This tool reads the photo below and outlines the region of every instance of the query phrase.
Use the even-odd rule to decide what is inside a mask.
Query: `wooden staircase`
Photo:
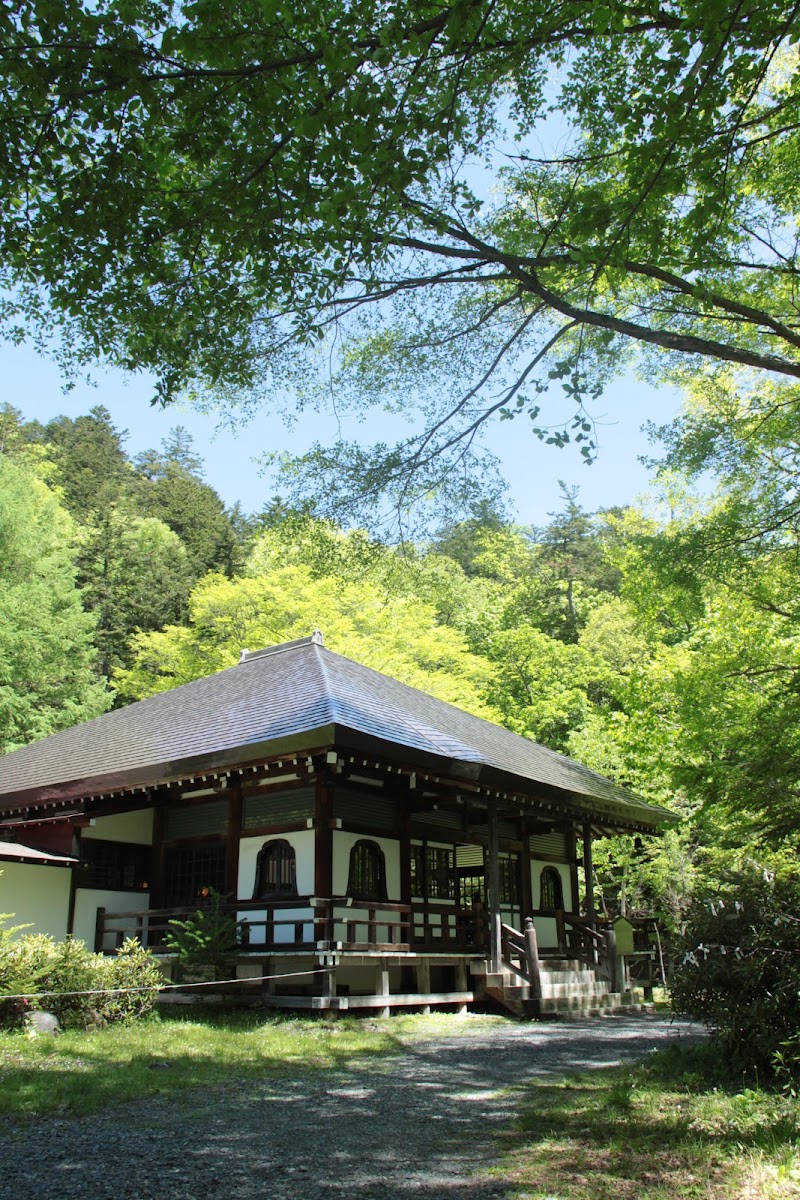
[[[621,1011],[631,1012],[646,1011],[649,1006],[644,1005],[636,992],[612,992],[608,981],[600,978],[589,966],[567,959],[545,959],[540,964],[541,996],[531,996],[531,985],[523,976],[505,966],[498,972],[487,971],[479,977],[481,981],[475,995],[489,997],[521,1019],[549,1018],[577,1019],[601,1016]]]
[[[585,1018],[611,1014],[619,1011],[634,1012],[647,1010],[636,992],[620,990],[617,982],[618,974],[613,932],[598,933],[584,923],[571,922],[576,928],[571,948],[555,957],[539,956],[533,922],[528,918],[523,933],[503,924],[499,969],[493,971],[490,963],[473,964],[472,971],[480,981],[475,995],[489,997],[520,1018]]]

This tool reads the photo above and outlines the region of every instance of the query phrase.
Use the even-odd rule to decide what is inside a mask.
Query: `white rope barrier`
[[[94,989],[77,991],[44,991],[20,994],[9,994],[0,992],[0,1001],[23,1000],[38,1000],[45,997],[63,997],[102,996],[158,991],[211,987],[234,984],[249,984],[325,973],[329,968],[315,968],[307,970],[287,973],[220,980],[132,987]]]

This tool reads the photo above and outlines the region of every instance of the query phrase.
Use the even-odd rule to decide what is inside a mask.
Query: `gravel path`
[[[213,1196],[244,1200],[502,1200],[509,1193],[501,1180],[487,1175],[496,1155],[495,1134],[508,1126],[516,1110],[514,1083],[618,1063],[680,1038],[699,1036],[698,1027],[641,1014],[604,1020],[546,1025],[478,1022],[459,1035],[411,1042],[399,1057],[353,1062],[345,1071],[302,1073],[288,1083],[265,1076],[264,1084],[219,1089],[174,1101],[135,1102],[103,1114],[74,1120],[45,1119],[0,1131],[0,1200],[204,1200]]]

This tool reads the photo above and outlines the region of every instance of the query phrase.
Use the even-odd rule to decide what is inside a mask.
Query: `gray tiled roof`
[[[0,758],[0,809],[11,807],[23,797],[29,802],[64,795],[96,794],[123,786],[128,780],[144,786],[198,772],[290,749],[316,748],[347,739],[347,732],[409,750],[408,761],[414,763],[414,752],[457,763],[479,775],[484,768],[518,779],[520,791],[532,791],[531,784],[544,785],[593,802],[587,807],[654,826],[668,816],[593,771],[542,746],[331,651],[315,636],[244,656],[236,666],[109,713]]]

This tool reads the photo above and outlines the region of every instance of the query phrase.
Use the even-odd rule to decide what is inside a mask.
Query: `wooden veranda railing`
[[[454,906],[420,901],[408,905],[389,901],[363,901],[344,896],[328,897],[296,896],[232,902],[216,906],[215,912],[230,919],[235,940],[242,952],[327,949],[403,951],[432,949],[442,952],[483,953],[483,931],[476,931],[472,914]],[[99,906],[96,913],[95,950],[109,952],[119,947],[127,938],[135,938],[155,952],[166,952],[165,939],[174,929],[172,922],[190,920],[208,908],[202,904],[139,911],[111,912]]]

